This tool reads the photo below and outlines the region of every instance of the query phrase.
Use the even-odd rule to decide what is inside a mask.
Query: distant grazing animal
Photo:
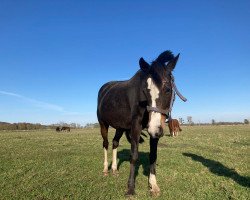
[[[61,131],[65,131],[70,132],[70,127],[65,127],[65,126],[61,128]]]
[[[160,193],[160,189],[157,184],[156,177],[156,170],[157,148],[159,138],[164,135],[165,122],[167,115],[170,111],[171,103],[176,90],[172,73],[179,58],[179,54],[175,57],[170,51],[166,51],[159,55],[157,59],[150,64],[149,64],[142,58],[139,60],[140,70],[130,79],[126,81],[114,81],[104,84],[100,89],[98,95],[97,115],[103,140],[104,156],[104,175],[108,175],[108,136],[108,130],[109,126],[115,128],[116,132],[113,141],[113,149],[112,170],[114,174],[117,170],[117,148],[119,144],[119,141],[125,131],[131,141],[131,149],[130,172],[128,182],[128,187],[126,195],[135,195],[135,167],[138,156],[138,147],[142,129],[146,128],[150,136],[150,148],[149,161],[150,165],[149,184],[151,193],[156,196]]]
[[[61,131],[61,128],[60,127],[56,127],[56,131],[59,132]]]
[[[177,136],[180,130],[181,133],[182,129],[180,128],[179,121],[176,119],[170,119],[168,122],[169,132],[170,130],[170,136]]]

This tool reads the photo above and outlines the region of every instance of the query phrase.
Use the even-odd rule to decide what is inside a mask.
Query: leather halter
[[[147,110],[148,112],[151,111],[157,112],[165,115],[169,112],[169,109],[165,109],[165,110],[155,107],[147,106]]]
[[[147,110],[148,112],[152,111],[156,112],[166,115],[168,115],[170,119],[171,117],[171,112],[175,98],[175,94],[177,94],[182,101],[186,102],[187,100],[178,90],[174,82],[174,77],[171,73],[171,83],[172,93],[171,97],[170,106],[169,108],[164,110],[156,107],[148,106],[147,105]]]

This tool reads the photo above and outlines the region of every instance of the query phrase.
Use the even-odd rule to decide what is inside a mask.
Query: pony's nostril
[[[160,125],[159,130],[160,135],[163,131],[163,129]]]
[[[158,129],[158,133],[156,134],[158,137],[162,137],[164,133],[163,130],[164,129],[160,126]]]

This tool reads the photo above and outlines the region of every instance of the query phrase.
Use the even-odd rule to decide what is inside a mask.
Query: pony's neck
[[[130,82],[135,82],[140,81],[142,77],[142,72],[143,74],[142,70],[138,70],[134,75],[135,76],[133,76],[127,81]]]

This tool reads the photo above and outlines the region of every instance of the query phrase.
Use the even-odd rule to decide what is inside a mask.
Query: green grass
[[[130,146],[124,137],[121,139],[118,154],[119,176],[113,176],[103,177],[103,153],[101,136],[98,129],[86,129],[84,130],[74,130],[70,132],[57,133],[53,131],[6,132],[0,132],[0,199],[124,199],[129,171],[129,152]],[[161,138],[158,150],[157,171],[157,178],[158,184],[161,189],[161,194],[157,199],[250,199],[250,159],[250,126],[217,126],[197,127],[183,127],[183,132],[176,138],[165,136]],[[151,199],[148,188],[148,137],[139,148],[140,153],[137,167],[136,188],[137,195],[133,199]],[[109,136],[110,145],[109,154],[109,161],[111,161],[112,138],[115,130],[111,130]]]

